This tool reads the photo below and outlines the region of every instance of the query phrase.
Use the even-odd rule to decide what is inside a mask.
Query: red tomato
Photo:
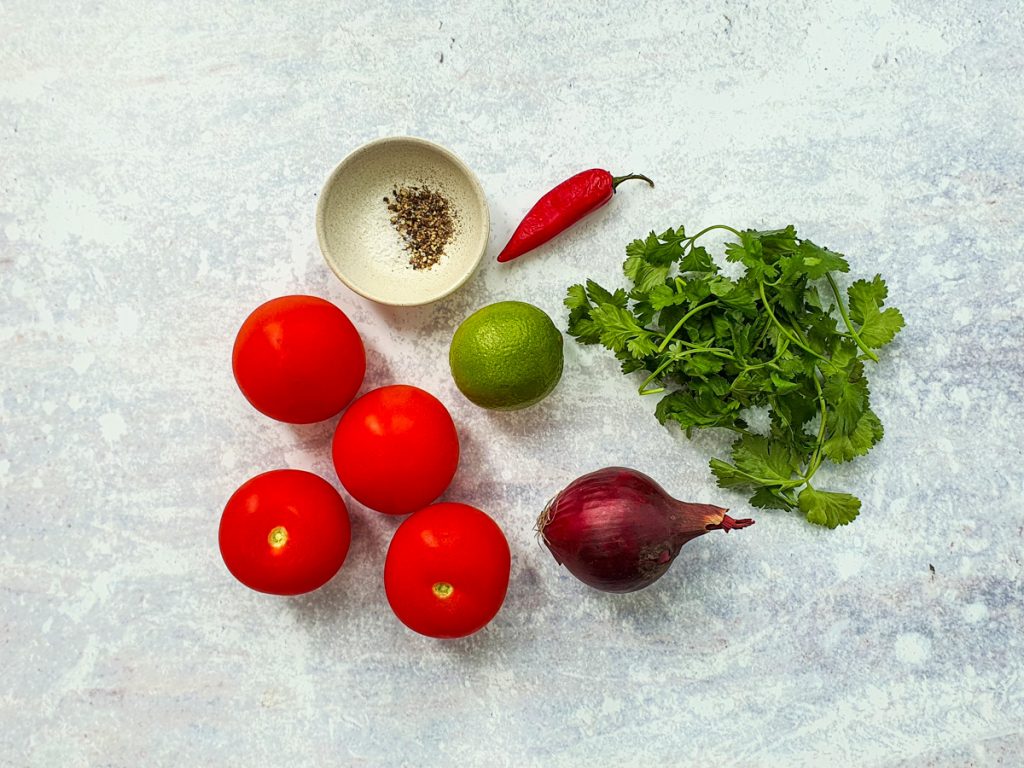
[[[481,629],[496,615],[504,600],[510,576],[510,551],[506,538],[497,524],[479,509],[461,503],[440,503],[422,509],[405,520],[395,532],[386,557],[384,580],[387,598],[396,616],[410,629],[430,637],[447,638],[463,637]]]
[[[420,509],[434,500],[448,487],[456,471],[459,457],[459,442],[453,420],[444,405],[432,395],[418,388],[405,385],[391,385],[374,390],[359,398],[348,408],[339,422],[333,440],[333,460],[339,479],[351,496],[367,507],[388,514],[405,514]]]
[[[300,424],[325,420],[339,413],[354,397],[363,380],[366,364],[365,351],[358,332],[345,314],[333,304],[317,297],[296,295],[277,298],[265,303],[252,312],[239,330],[233,349],[232,364],[235,378],[244,396],[257,410],[279,421]]]
[[[299,470],[283,469],[261,474],[244,483],[230,498],[222,515],[219,532],[219,545],[225,565],[238,580],[253,590],[277,595],[295,595],[315,590],[331,579],[344,562],[350,543],[350,527],[347,509],[340,495],[327,481],[311,473]]]

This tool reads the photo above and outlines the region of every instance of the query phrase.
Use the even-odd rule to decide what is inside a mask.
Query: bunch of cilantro
[[[883,425],[871,408],[864,361],[879,361],[875,351],[890,342],[905,322],[898,309],[884,306],[888,289],[880,276],[851,283],[844,298],[833,274],[850,270],[844,256],[798,237],[794,226],[769,231],[739,230],[716,224],[688,237],[682,227],[630,243],[623,269],[633,287],[610,292],[593,281],[569,287],[565,303],[570,311],[568,332],[583,344],[601,344],[616,354],[624,373],[647,372],[639,391],[641,395],[664,393],[655,410],[660,423],[675,422],[690,436],[693,429],[722,428],[736,432],[729,462],[714,458],[709,464],[721,487],[751,489],[750,503],[757,507],[801,511],[809,522],[834,528],[852,522],[858,514],[862,502],[851,494],[818,489],[810,483],[824,461],[845,462],[868,452],[883,436]],[[727,278],[698,239],[714,230],[726,230],[732,237],[725,247],[725,258],[746,268],[738,279]],[[768,409],[768,434],[751,431],[746,420],[752,409]]]

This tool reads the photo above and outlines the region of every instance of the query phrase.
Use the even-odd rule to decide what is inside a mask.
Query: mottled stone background
[[[1017,766],[1024,760],[1022,398],[1024,297],[1024,32],[1021,3],[909,0],[794,2],[434,3],[430,2],[252,3],[13,2],[0,3],[0,643],[0,763],[11,766],[818,766]],[[728,438],[663,430],[607,353],[567,342],[565,376],[553,397],[524,413],[488,414],[464,401],[449,378],[445,354],[454,325],[479,305],[525,297],[564,323],[563,288],[587,275],[616,284],[624,242],[653,228],[722,222],[743,226],[797,224],[803,234],[849,255],[858,276],[883,272],[910,325],[869,376],[887,437],[866,459],[828,472],[826,484],[860,494],[866,507],[855,525],[831,533],[781,513],[764,513],[749,532],[704,537],[652,589],[623,598],[590,592],[568,576],[534,540],[531,523],[547,498],[578,473],[622,463],[651,473],[679,497],[725,503],[747,515],[744,497],[714,488],[705,463]],[[513,551],[513,579],[504,609],[487,630],[463,642],[440,643],[411,634],[392,617],[380,586],[383,556],[395,522],[351,503],[355,543],[342,573],[318,594],[290,600],[251,594],[228,577],[215,547],[219,514],[232,489],[256,472],[289,465],[334,478],[327,451],[333,423],[296,428],[263,419],[237,393],[229,368],[230,343],[241,320],[256,303],[283,292],[310,292],[336,301],[358,324],[371,351],[365,389],[395,381],[423,385],[450,406],[464,440],[461,470],[446,496],[486,508],[506,529]],[[405,132],[446,143],[479,173],[494,215],[489,258],[458,294],[430,307],[395,311],[370,304],[343,288],[321,261],[312,224],[318,188],[335,162],[364,140]],[[572,234],[507,267],[492,261],[520,215],[555,181],[589,166],[649,173],[659,186],[634,185]]]

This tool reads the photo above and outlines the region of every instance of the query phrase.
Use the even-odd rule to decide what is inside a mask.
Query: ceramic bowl
[[[406,306],[426,304],[446,296],[465,283],[479,265],[486,249],[489,231],[489,214],[483,190],[473,173],[455,154],[435,143],[412,137],[389,137],[365,144],[348,155],[331,173],[320,194],[316,215],[317,238],[326,262],[342,282],[358,294],[385,305]],[[391,223],[392,213],[384,199],[391,198],[394,189],[419,185],[439,192],[449,199],[457,226],[438,263],[427,269],[413,269],[401,235]]]

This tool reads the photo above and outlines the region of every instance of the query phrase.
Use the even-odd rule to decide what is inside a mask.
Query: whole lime
[[[496,410],[513,410],[527,407],[540,401],[554,389],[561,377],[563,366],[562,336],[548,315],[540,309],[530,304],[516,301],[503,301],[482,308],[465,319],[455,332],[450,347],[449,361],[454,381],[461,392],[472,402],[484,408]]]

